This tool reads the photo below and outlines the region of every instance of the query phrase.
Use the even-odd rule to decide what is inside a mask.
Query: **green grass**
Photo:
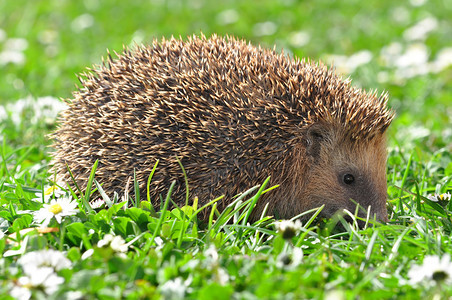
[[[414,264],[421,264],[425,256],[452,254],[452,203],[434,203],[425,196],[452,191],[452,66],[414,75],[420,69],[432,66],[450,45],[452,5],[445,1],[429,1],[418,7],[409,2],[379,1],[221,1],[69,1],[0,1],[0,54],[14,49],[14,38],[22,39],[15,52],[24,57],[23,64],[3,63],[0,55],[0,228],[5,235],[0,241],[0,296],[6,299],[25,272],[18,260],[23,254],[11,252],[23,247],[23,253],[32,253],[40,249],[57,249],[71,261],[72,268],[59,270],[57,275],[65,280],[50,298],[40,288],[32,289],[34,299],[71,299],[75,291],[81,292],[85,299],[170,299],[183,292],[184,297],[196,299],[288,299],[338,297],[342,299],[415,299],[438,296],[446,298],[452,295],[452,288],[446,284],[409,284],[408,272]],[[210,221],[203,225],[196,219],[197,205],[155,212],[143,194],[140,202],[127,209],[110,194],[107,208],[91,212],[86,196],[78,200],[79,211],[76,215],[65,218],[62,224],[49,223],[59,231],[39,234],[35,231],[25,234],[21,230],[35,226],[31,212],[39,210],[43,204],[31,200],[48,183],[49,141],[46,136],[55,128],[55,117],[37,104],[19,110],[19,99],[44,97],[69,98],[78,81],[75,75],[93,64],[100,63],[107,50],[117,51],[136,42],[150,42],[154,38],[200,34],[233,34],[266,47],[275,47],[296,56],[329,62],[332,55],[350,56],[367,50],[371,61],[355,68],[336,62],[337,70],[347,72],[356,86],[387,91],[397,116],[389,130],[388,186],[390,222],[360,229],[346,223],[339,216],[323,224],[305,223],[298,234],[285,241],[275,228],[273,219],[264,219],[252,224],[245,221],[253,203],[264,189],[254,188],[222,214],[212,215]],[[121,255],[109,247],[97,246],[108,232],[121,237],[128,243],[127,251]],[[411,40],[407,30],[424,19],[434,21],[433,30],[417,40]],[[404,68],[402,58],[412,49],[426,49],[427,64],[418,56],[412,65]],[[397,53],[387,56],[388,46],[395,43],[402,49]],[[172,189],[168,186],[168,195],[162,195],[162,207],[169,203]],[[295,249],[303,249],[302,262],[296,262]],[[343,223],[344,230],[333,229],[337,222]],[[92,180],[92,189],[99,186]]]

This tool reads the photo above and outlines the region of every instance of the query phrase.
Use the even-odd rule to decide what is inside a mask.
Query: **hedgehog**
[[[147,193],[147,180],[157,159],[159,163],[149,189],[152,204],[157,208],[173,180],[175,184],[171,197],[177,205],[185,205],[187,178],[191,202],[196,196],[201,206],[217,197],[224,196],[218,204],[220,210],[233,202],[235,196],[270,177],[270,184],[279,186],[261,196],[252,213],[251,220],[257,220],[263,212],[278,218],[290,218],[311,209],[325,205],[319,216],[327,218],[344,209],[354,212],[358,205],[382,222],[387,221],[386,144],[386,131],[395,115],[387,106],[387,93],[368,92],[352,86],[349,79],[344,79],[323,64],[288,56],[273,49],[265,49],[234,37],[200,36],[155,40],[147,46],[138,44],[132,49],[126,48],[114,58],[109,54],[102,64],[89,69],[79,77],[82,85],[73,94],[73,99],[67,99],[68,108],[60,114],[59,125],[52,137],[54,141],[53,169],[60,182],[73,182],[66,168],[71,170],[76,183],[85,188],[92,167],[97,159],[96,180],[100,182],[107,194],[122,193],[128,188],[133,196],[133,184],[127,185],[135,175],[142,195]]]

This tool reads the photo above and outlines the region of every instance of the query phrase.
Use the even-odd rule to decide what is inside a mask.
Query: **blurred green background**
[[[49,96],[68,98],[78,82],[76,75],[94,64],[100,63],[107,50],[121,51],[123,47],[172,36],[184,38],[189,35],[203,33],[208,36],[214,33],[233,35],[263,46],[283,49],[288,54],[334,64],[338,73],[352,77],[354,85],[389,92],[391,106],[397,111],[398,117],[391,129],[391,144],[406,144],[412,141],[419,141],[429,149],[445,147],[450,150],[452,138],[451,106],[452,98],[452,0],[417,0],[403,1],[381,0],[357,1],[334,1],[330,0],[310,1],[287,0],[283,1],[232,1],[182,0],[116,1],[90,0],[79,1],[59,0],[24,1],[0,0],[0,105],[30,96],[35,97]]]

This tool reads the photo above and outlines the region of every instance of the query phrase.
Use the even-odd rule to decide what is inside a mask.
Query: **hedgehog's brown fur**
[[[291,217],[311,208],[326,204],[323,215],[330,216],[338,209],[347,208],[354,212],[353,199],[366,208],[370,206],[380,220],[386,220],[385,132],[394,115],[386,107],[387,97],[365,92],[355,88],[322,65],[291,59],[284,55],[252,46],[235,38],[208,37],[190,37],[186,42],[175,39],[156,41],[149,47],[137,47],[134,52],[128,50],[89,73],[82,80],[82,88],[75,92],[73,100],[68,100],[69,108],[61,114],[59,129],[53,134],[55,151],[54,164],[58,176],[62,181],[71,182],[65,164],[70,167],[79,185],[85,185],[95,159],[99,160],[96,177],[107,193],[122,192],[135,171],[143,195],[146,191],[146,181],[157,159],[160,163],[151,184],[151,197],[155,206],[160,203],[159,193],[165,194],[172,181],[178,181],[172,198],[182,205],[185,198],[184,178],[176,157],[180,158],[186,171],[192,198],[198,195],[201,205],[222,194],[226,195],[219,208],[231,202],[233,196],[263,182],[267,176],[271,176],[271,183],[281,186],[266,194],[255,209],[254,218],[258,217],[268,202],[269,213],[284,218]],[[356,181],[348,185],[342,182],[344,174],[353,174]]]

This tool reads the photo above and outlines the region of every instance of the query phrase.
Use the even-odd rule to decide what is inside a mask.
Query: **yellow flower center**
[[[44,195],[48,196],[49,195],[54,194],[52,193],[56,190],[56,186],[53,186],[49,187],[46,191],[45,189]]]
[[[51,205],[48,209],[51,213],[55,214],[55,215],[61,212],[62,212],[62,208],[60,204],[55,204]]]

